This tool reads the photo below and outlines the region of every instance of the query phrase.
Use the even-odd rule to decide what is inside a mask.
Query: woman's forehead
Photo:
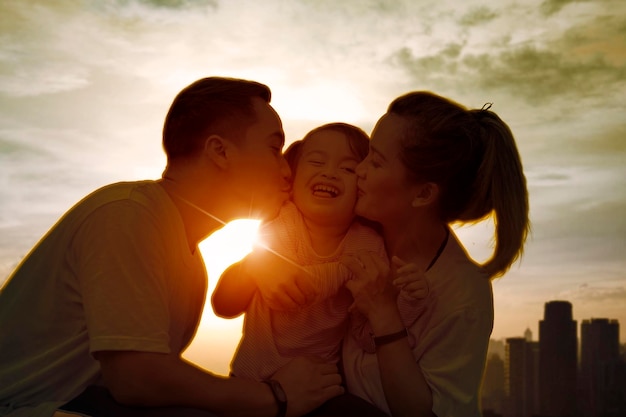
[[[380,153],[385,154],[396,151],[400,145],[400,142],[406,128],[407,121],[402,117],[392,113],[387,113],[379,119],[372,133],[371,140],[371,147]]]

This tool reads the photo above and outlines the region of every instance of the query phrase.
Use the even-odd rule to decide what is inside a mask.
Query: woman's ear
[[[412,207],[421,207],[433,204],[438,198],[439,192],[439,186],[436,184],[431,182],[427,182],[415,186],[415,196],[411,203]]]
[[[230,143],[218,135],[211,135],[205,140],[204,147],[204,153],[205,157],[209,158],[212,162],[220,168],[225,169],[228,165],[228,158]]]

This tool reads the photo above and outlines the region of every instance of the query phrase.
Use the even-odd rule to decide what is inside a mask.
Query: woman
[[[355,213],[381,224],[392,267],[372,254],[364,253],[345,259],[344,263],[354,273],[354,279],[346,284],[354,296],[354,305],[369,321],[373,341],[371,349],[362,349],[355,334],[345,339],[343,357],[348,390],[368,400],[394,416],[480,416],[479,391],[493,319],[491,279],[502,275],[521,254],[529,228],[527,187],[518,151],[509,127],[488,108],[468,110],[456,103],[428,92],[412,92],[394,100],[373,130],[368,157],[357,167],[359,195]],[[495,217],[494,255],[484,264],[477,264],[469,256],[451,229],[450,224],[478,221],[490,215]],[[395,274],[397,265],[423,272],[429,288],[428,295],[417,306],[398,303],[395,284],[404,284]]]

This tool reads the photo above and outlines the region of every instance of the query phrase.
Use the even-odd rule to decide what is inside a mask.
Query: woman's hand
[[[352,293],[354,301],[350,309],[357,309],[367,317],[371,323],[373,317],[383,314],[390,309],[396,309],[396,301],[397,289],[392,285],[390,276],[391,270],[384,260],[374,253],[367,252],[344,256],[340,261],[353,273],[353,279],[346,281],[346,286]]]

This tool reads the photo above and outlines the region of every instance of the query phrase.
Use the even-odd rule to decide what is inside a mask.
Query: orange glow
[[[217,374],[228,375],[230,361],[241,336],[241,330],[243,322],[243,316],[230,320],[216,317],[213,312],[210,297],[221,274],[227,267],[241,259],[250,252],[256,239],[260,221],[249,219],[241,219],[230,222],[210,236],[199,245],[206,264],[209,282],[203,315],[195,338],[183,355],[187,359]]]

